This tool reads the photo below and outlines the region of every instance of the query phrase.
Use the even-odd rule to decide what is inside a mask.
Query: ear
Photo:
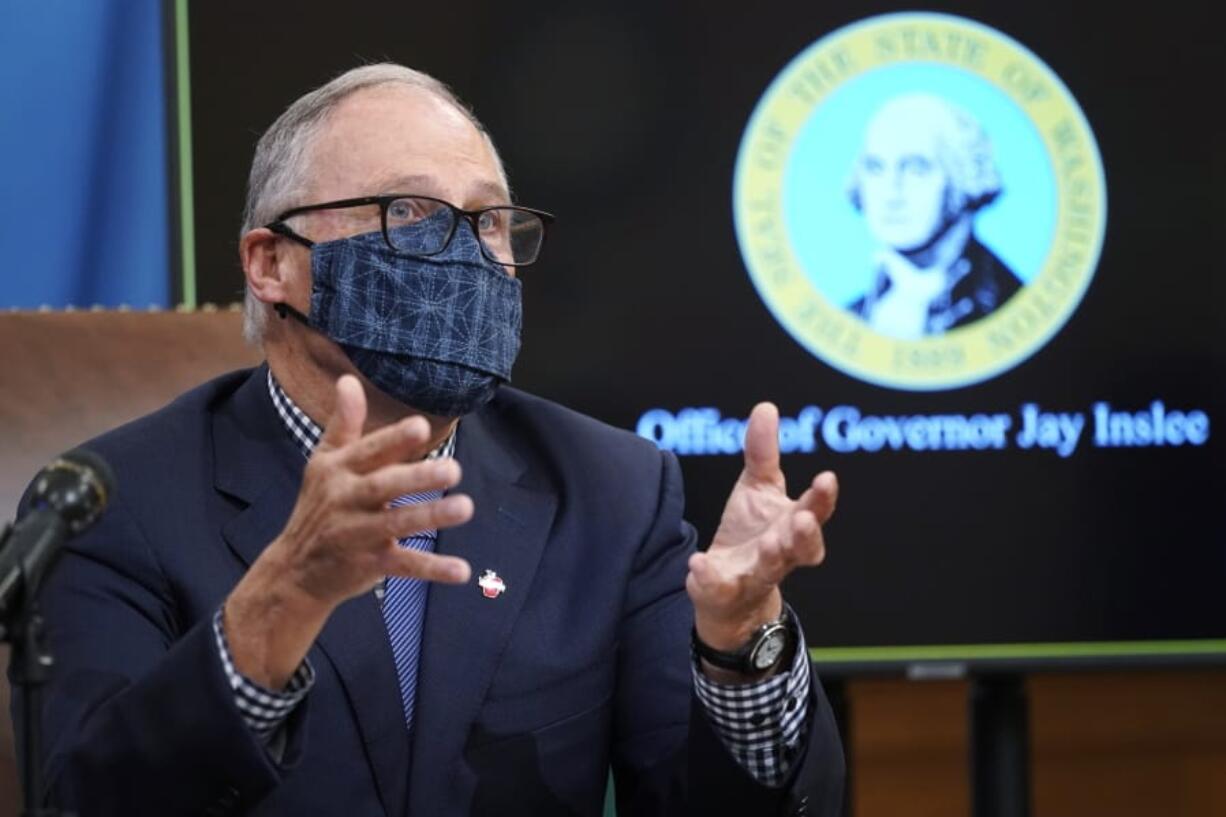
[[[957,219],[962,213],[968,209],[972,202],[968,195],[962,190],[961,186],[951,181],[946,184],[944,198],[945,217],[951,222]]]
[[[257,228],[246,233],[240,238],[239,253],[248,288],[260,301],[271,304],[293,301],[294,283],[296,268],[300,264],[293,247],[267,228]]]

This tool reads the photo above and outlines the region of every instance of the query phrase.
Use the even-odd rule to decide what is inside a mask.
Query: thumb
[[[745,476],[753,480],[780,483],[782,478],[778,437],[779,421],[778,409],[773,403],[764,402],[755,405],[750,415],[744,443]]]
[[[342,447],[360,438],[366,417],[366,402],[364,392],[358,380],[353,375],[345,374],[337,380],[334,407],[319,444],[325,450],[331,450]]]

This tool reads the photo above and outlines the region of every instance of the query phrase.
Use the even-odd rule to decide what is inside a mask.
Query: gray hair
[[[990,137],[980,121],[965,109],[942,97],[925,93],[909,93],[893,97],[879,107],[870,120],[866,131],[879,121],[894,119],[919,133],[928,131],[935,137],[937,157],[948,174],[956,209],[974,212],[993,202],[1002,193],[1002,184]],[[860,174],[863,147],[853,166],[847,186],[847,193],[854,207],[860,210]]]
[[[491,149],[500,175],[506,185],[505,171],[489,134],[473,113],[444,83],[425,73],[394,63],[378,63],[351,69],[294,101],[264,133],[257,144],[249,177],[241,235],[270,222],[280,213],[299,203],[295,199],[303,194],[309,178],[309,155],[312,144],[330,114],[342,100],[360,90],[386,84],[401,84],[427,91],[453,105],[478,129]],[[262,339],[266,328],[268,311],[247,286],[244,299],[243,333],[247,341],[257,345]]]

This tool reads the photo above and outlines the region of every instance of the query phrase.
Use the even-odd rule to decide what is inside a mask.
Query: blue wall
[[[166,108],[161,7],[159,0],[12,0],[0,12],[0,307],[156,305],[168,306],[170,274]]]

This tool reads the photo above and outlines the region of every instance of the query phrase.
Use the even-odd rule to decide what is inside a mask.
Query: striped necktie
[[[392,576],[387,579],[382,600],[382,610],[396,667],[406,724],[411,733],[412,729],[422,633],[428,585],[427,581]],[[426,551],[434,551],[438,531],[427,529],[399,541],[400,546]],[[441,490],[401,496],[389,504],[394,508],[438,500],[442,495]]]

